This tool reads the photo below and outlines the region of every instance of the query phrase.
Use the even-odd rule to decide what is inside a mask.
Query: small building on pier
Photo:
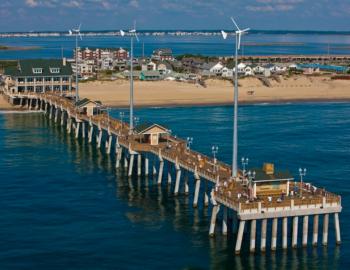
[[[148,123],[144,123],[139,125],[135,127],[136,134],[139,136],[141,141],[145,143],[149,143],[151,145],[158,145],[161,140],[161,137],[165,135],[169,135],[169,130],[166,128],[157,124]]]
[[[289,195],[290,192],[289,187],[289,183],[294,180],[293,176],[287,171],[275,171],[274,164],[269,163],[265,163],[262,169],[254,169],[255,175],[251,182],[251,194],[254,199],[260,196],[276,196]]]
[[[76,104],[76,105],[80,113],[84,114],[90,117],[91,116],[96,115],[101,113],[102,109],[102,103],[99,101],[91,101],[90,99],[84,98],[85,99],[79,100]]]

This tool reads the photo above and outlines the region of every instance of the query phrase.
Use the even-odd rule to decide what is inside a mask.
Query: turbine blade
[[[223,39],[226,39],[228,35],[225,31],[222,30],[221,32]]]
[[[120,34],[123,38],[125,36],[125,32],[122,30],[120,30]]]
[[[72,30],[69,30],[69,35],[72,35],[73,34]]]
[[[240,31],[240,29],[235,21],[233,17],[231,17],[231,19],[237,29]]]
[[[135,37],[137,41],[138,43],[139,41],[139,39],[137,34],[135,30]]]
[[[78,31],[80,31],[82,24],[80,22],[78,29]]]
[[[245,28],[247,29],[242,30],[242,32],[246,32],[250,30],[250,28]]]
[[[82,35],[79,31],[78,33],[81,41],[83,39],[82,36]]]

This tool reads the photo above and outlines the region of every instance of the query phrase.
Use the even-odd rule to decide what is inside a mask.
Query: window
[[[50,72],[53,73],[58,74],[56,73],[60,73],[60,68],[50,68]]]
[[[34,68],[32,69],[34,74],[42,74],[43,69],[41,68]]]

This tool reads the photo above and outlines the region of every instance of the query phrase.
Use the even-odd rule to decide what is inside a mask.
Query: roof
[[[160,72],[157,70],[151,70],[149,71],[141,71],[140,76],[147,76],[145,77],[150,76],[161,76]]]
[[[40,77],[47,76],[70,76],[73,74],[71,65],[67,62],[65,66],[63,65],[63,61],[59,59],[37,59],[35,60],[19,60],[16,67],[9,67],[5,69],[4,74],[14,77],[29,76],[36,76]],[[33,68],[42,68],[42,73],[37,74],[33,73]],[[59,73],[52,73],[49,68],[59,68]]]
[[[81,107],[89,103],[93,103],[97,105],[101,105],[102,103],[99,101],[92,101],[89,99],[85,98],[83,99],[82,99],[77,102],[76,101],[76,105],[77,107]]]
[[[168,129],[164,127],[157,124],[146,122],[147,123],[143,123],[135,127],[135,131],[139,134],[147,132],[149,130],[154,127],[157,127],[164,130],[165,132],[163,133],[168,133]]]
[[[266,174],[261,168],[257,168],[250,171],[255,171],[256,175],[254,179],[254,182],[262,182],[279,181],[283,181],[290,180],[294,179],[292,175],[291,175],[289,171],[277,171],[273,174]]]

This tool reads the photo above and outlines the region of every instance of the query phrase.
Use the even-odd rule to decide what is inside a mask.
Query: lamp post
[[[167,141],[167,148],[169,148],[169,136],[171,135],[172,131],[173,130],[168,130]]]
[[[125,115],[125,113],[123,112],[119,112],[119,115],[121,119],[121,131],[123,128],[123,119]]]
[[[107,122],[108,120],[107,124],[108,122],[108,128],[110,124],[110,117],[109,113],[110,109],[109,107],[106,108],[107,112]]]
[[[216,165],[217,161],[216,156],[218,153],[219,147],[217,146],[212,146],[211,148],[214,159],[214,164],[213,168],[215,172],[216,170]]]
[[[300,182],[300,197],[302,197],[303,181],[303,177],[307,176],[306,175],[307,169],[305,168],[301,169],[303,168],[299,168]]]
[[[186,141],[187,139],[187,150],[190,150],[191,145],[193,142],[193,137],[187,137]]]
[[[246,158],[242,157],[241,161],[243,169],[243,177],[245,177],[246,171],[246,166],[247,166],[249,162],[249,158]]]
[[[248,172],[248,177],[249,181],[248,185],[249,193],[249,198],[251,199],[253,198],[255,194],[254,193],[254,188],[252,186],[253,184],[252,183],[256,176],[256,172],[254,170],[253,172],[249,171]]]

